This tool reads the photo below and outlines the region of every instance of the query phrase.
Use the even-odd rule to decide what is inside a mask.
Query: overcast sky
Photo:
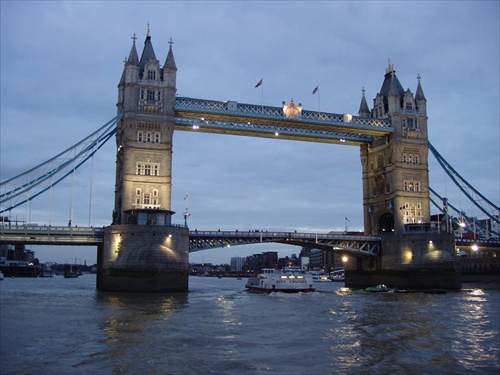
[[[177,69],[178,96],[276,106],[292,98],[308,110],[357,114],[364,86],[370,108],[383,80],[389,58],[402,85],[415,93],[418,73],[427,100],[429,137],[432,144],[462,176],[498,206],[500,200],[499,67],[499,1],[419,1],[411,2],[343,1],[321,2],[310,1],[132,2],[49,2],[1,1],[1,106],[0,175],[2,182],[48,159],[90,134],[116,115],[117,85],[132,44],[131,38],[135,32],[140,56],[149,22],[154,50],[161,64],[165,61],[171,36]],[[182,222],[188,194],[191,230],[267,230],[321,232],[363,229],[361,167],[358,147],[221,135],[199,134],[178,131],[174,136],[172,210],[177,211],[173,221]],[[113,208],[116,145],[112,138],[95,157],[92,179],[89,167],[77,175],[72,195],[71,180],[54,190],[51,205],[49,193],[38,198],[29,209],[22,207],[11,214],[19,219],[42,224],[50,222],[54,225],[67,225],[70,215],[70,201],[73,194],[74,225],[109,226]],[[230,256],[244,256],[273,249],[282,256],[300,252],[300,248],[275,245],[234,247],[200,252],[190,255],[190,262],[229,262]],[[452,184],[434,159],[430,157],[430,186],[470,215],[484,217]],[[96,249],[35,247],[39,260],[64,262],[68,258],[77,258],[88,263],[96,262]],[[254,85],[263,78],[263,92]],[[311,95],[318,84],[319,94]]]

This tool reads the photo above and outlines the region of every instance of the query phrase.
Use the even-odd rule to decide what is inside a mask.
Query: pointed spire
[[[420,82],[421,78],[420,74],[418,74],[417,77],[418,83],[416,91],[415,98],[417,100],[424,100],[426,99]]]
[[[385,97],[390,96],[399,96],[403,94],[404,90],[395,73],[394,66],[390,62],[390,58],[389,63],[387,69],[386,67],[386,72],[384,81],[381,89],[380,94]]]
[[[136,34],[134,33],[132,38],[131,39],[133,40],[133,44],[129,54],[128,60],[127,60],[126,64],[139,64],[138,53],[137,55],[136,44]]]
[[[121,78],[120,79],[119,86],[123,85],[125,83],[126,71],[127,59],[126,56],[123,62],[124,62],[124,67]]]
[[[369,117],[370,115],[370,110],[367,103],[365,96],[365,89],[363,86],[362,91],[362,98],[360,106],[358,113],[359,116],[364,117]]]
[[[164,68],[169,68],[177,70],[175,61],[172,49],[172,46],[174,43],[172,39],[173,38],[170,38],[169,45],[169,49],[166,60],[165,61]]]
[[[144,44],[144,49],[143,49],[140,61],[141,71],[141,75],[144,70],[145,65],[148,60],[156,60],[156,58],[153,47],[151,41],[150,28],[148,23],[147,35]]]

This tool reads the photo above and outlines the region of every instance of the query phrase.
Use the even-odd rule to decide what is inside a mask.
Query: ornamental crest
[[[286,118],[289,119],[299,119],[301,118],[302,106],[300,102],[297,106],[295,103],[292,97],[290,104],[285,104],[287,103],[283,102],[283,112]]]

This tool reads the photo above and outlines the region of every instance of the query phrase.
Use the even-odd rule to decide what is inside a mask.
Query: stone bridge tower
[[[365,234],[373,235],[403,233],[405,224],[421,224],[430,222],[430,209],[428,163],[428,141],[426,100],[418,76],[418,83],[415,95],[408,89],[405,91],[397,78],[393,65],[389,63],[381,89],[374,100],[373,109],[369,110],[364,94],[360,106],[359,115],[377,118],[389,118],[394,128],[394,134],[375,139],[371,144],[361,146],[361,157],[363,186],[364,226]]]
[[[422,89],[419,75],[415,96],[409,89],[404,90],[395,73],[393,65],[389,62],[381,89],[374,99],[373,108],[369,109],[364,94],[364,89],[359,112],[360,116],[390,119],[394,130],[392,134],[374,139],[371,144],[361,146],[360,153],[362,169],[364,221],[364,235],[382,236],[381,255],[379,259],[357,259],[355,268],[346,281],[346,287],[360,287],[381,283],[402,288],[461,288],[459,265],[455,252],[455,242],[452,234],[433,232],[430,223],[430,203],[428,161],[428,140],[426,99]]]
[[[137,52],[135,35],[118,87],[117,111],[125,114],[117,126],[116,139],[117,147],[115,197],[113,224],[105,230],[104,249],[98,263],[98,288],[111,291],[139,291],[144,292],[167,291],[186,291],[188,286],[188,262],[189,232],[187,228],[172,224],[171,197],[172,162],[172,144],[174,128],[174,109],[176,90],[176,76],[177,70],[172,49],[172,39],[163,67],[154,54],[149,27],[140,60]]]

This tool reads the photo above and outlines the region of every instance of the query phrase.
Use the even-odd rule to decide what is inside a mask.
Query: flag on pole
[[[345,220],[350,222],[350,220],[346,217],[345,216]]]
[[[255,85],[255,89],[256,88],[262,85],[263,83],[263,79],[262,79]]]
[[[316,87],[312,92],[313,95],[317,93],[319,89],[319,85],[317,86]]]

